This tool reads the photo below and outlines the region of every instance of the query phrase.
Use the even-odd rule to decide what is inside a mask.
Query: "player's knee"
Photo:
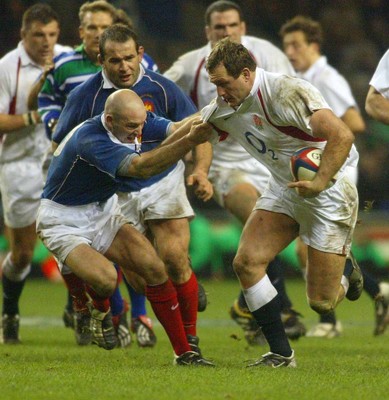
[[[315,300],[308,298],[308,302],[310,307],[315,311],[320,314],[327,314],[331,312],[335,309],[335,302],[330,300]]]
[[[16,269],[20,271],[26,269],[24,268],[28,268],[31,263],[33,256],[33,251],[28,249],[20,249],[14,252],[13,251],[12,257],[13,263]]]
[[[250,265],[249,258],[245,255],[236,255],[233,261],[233,267],[234,271],[238,277],[246,274],[251,270]]]
[[[117,274],[112,272],[113,273],[107,273],[100,275],[98,280],[96,281],[94,289],[98,294],[99,296],[104,297],[110,297],[113,293],[117,285]]]

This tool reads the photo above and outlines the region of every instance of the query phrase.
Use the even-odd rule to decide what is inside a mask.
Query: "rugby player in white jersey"
[[[297,76],[313,84],[321,93],[333,111],[335,115],[342,119],[354,134],[364,133],[366,127],[349,85],[345,78],[327,62],[327,58],[321,54],[321,45],[323,41],[323,33],[320,24],[310,18],[302,16],[296,16],[284,24],[280,30],[280,35],[283,41],[284,50],[297,73]],[[380,287],[378,282],[363,270],[364,277],[364,288],[374,302],[375,308],[375,323],[374,335],[383,334],[386,328],[385,317],[389,305],[380,291]],[[342,331],[341,323],[337,320],[334,312],[320,316],[320,322],[309,330],[305,336],[310,337],[316,337],[331,338],[339,336]],[[297,246],[301,268],[305,269],[307,246],[298,239]],[[349,178],[357,185],[358,169],[350,166],[347,170]]]
[[[358,210],[358,196],[356,188],[344,172],[346,167],[357,166],[358,154],[353,144],[354,136],[350,130],[331,110],[318,90],[306,81],[279,74],[267,72],[258,67],[245,47],[226,38],[217,43],[207,59],[206,66],[210,80],[217,88],[218,98],[200,112],[203,118],[215,127],[215,140],[224,140],[231,135],[255,158],[269,169],[271,176],[265,190],[261,195],[244,228],[233,266],[241,284],[247,304],[268,342],[270,351],[248,366],[294,367],[296,362],[281,321],[279,297],[266,272],[269,261],[298,236],[308,245],[307,264],[307,297],[310,307],[321,314],[331,312],[345,296],[350,300],[359,299],[363,285],[363,278],[358,266],[348,257]],[[308,146],[324,148],[320,167],[313,181],[292,181],[289,165],[291,156],[296,150]],[[338,179],[332,187],[328,188],[329,181],[338,173]]]
[[[283,73],[293,75],[294,71],[283,52],[269,41],[246,35],[246,27],[242,10],[239,5],[231,1],[221,0],[208,5],[205,15],[205,31],[208,41],[207,45],[182,55],[164,74],[179,85],[192,99],[199,109],[206,105],[217,96],[216,87],[210,83],[205,66],[206,58],[216,43],[224,37],[228,37],[235,42],[243,44],[248,50],[259,66],[267,71]],[[214,197],[219,204],[233,214],[244,225],[252,211],[259,194],[263,192],[270,175],[266,167],[259,163],[231,136],[225,141],[217,144],[213,149],[213,158],[208,177],[213,185]],[[270,266],[269,271],[272,281],[277,282],[277,288],[282,296],[282,316],[286,331],[290,337],[296,339],[305,333],[305,327],[298,318],[299,314],[294,310],[285,290],[281,267],[276,259]],[[244,329],[246,339],[249,344],[262,344],[263,340],[257,325],[249,312],[245,303],[244,297],[241,292],[238,300],[234,303],[230,310],[231,317]]]
[[[39,77],[52,62],[53,57],[71,49],[57,44],[59,33],[59,18],[52,8],[45,4],[37,4],[24,11],[21,30],[21,41],[16,48],[4,56],[0,61],[0,132],[2,139],[0,150],[0,186],[5,224],[8,234],[10,250],[3,262],[2,269],[3,298],[2,319],[3,332],[0,339],[5,343],[20,343],[19,332],[19,301],[25,281],[31,269],[31,262],[36,241],[35,220],[44,181],[42,167],[45,155],[50,146],[37,110],[28,110],[27,97],[30,89]]]
[[[373,118],[385,124],[389,125],[389,51],[388,49],[381,59],[372,78],[369,83],[370,86],[368,92],[365,107],[367,113]]]

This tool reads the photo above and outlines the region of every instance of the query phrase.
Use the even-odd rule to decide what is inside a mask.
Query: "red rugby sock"
[[[184,329],[180,311],[180,306],[178,302],[176,291],[171,281],[167,280],[166,282],[160,285],[152,286],[146,285],[146,296],[149,301],[156,316],[164,328],[168,336],[176,355],[180,355],[191,350],[186,338],[186,334]]]
[[[183,322],[184,327],[186,334],[196,336],[197,311],[198,307],[198,286],[197,279],[193,271],[192,274],[188,281],[182,284],[177,284],[173,283],[175,288],[177,292],[177,296],[180,306],[181,314]]]

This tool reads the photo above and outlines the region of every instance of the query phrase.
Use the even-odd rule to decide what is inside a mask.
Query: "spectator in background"
[[[45,69],[47,65],[51,65],[53,58],[70,49],[57,44],[60,29],[58,14],[47,4],[36,3],[23,14],[21,32],[21,41],[15,49],[4,56],[0,61],[0,132],[2,139],[0,150],[0,186],[5,223],[9,237],[10,250],[2,265],[3,302],[2,315],[2,342],[7,343],[20,343],[19,332],[19,299],[31,267],[31,262],[36,241],[35,222],[44,181],[42,167],[45,155],[50,145],[45,134],[38,112],[27,108],[27,96],[32,86]]]

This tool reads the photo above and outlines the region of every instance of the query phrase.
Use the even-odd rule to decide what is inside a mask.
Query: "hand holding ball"
[[[296,151],[292,156],[290,162],[290,167],[292,175],[296,181],[309,181],[313,180],[319,168],[321,160],[322,154],[322,150],[318,148],[312,147],[306,147]],[[335,175],[328,184],[327,188],[331,187],[336,181],[338,175]]]

